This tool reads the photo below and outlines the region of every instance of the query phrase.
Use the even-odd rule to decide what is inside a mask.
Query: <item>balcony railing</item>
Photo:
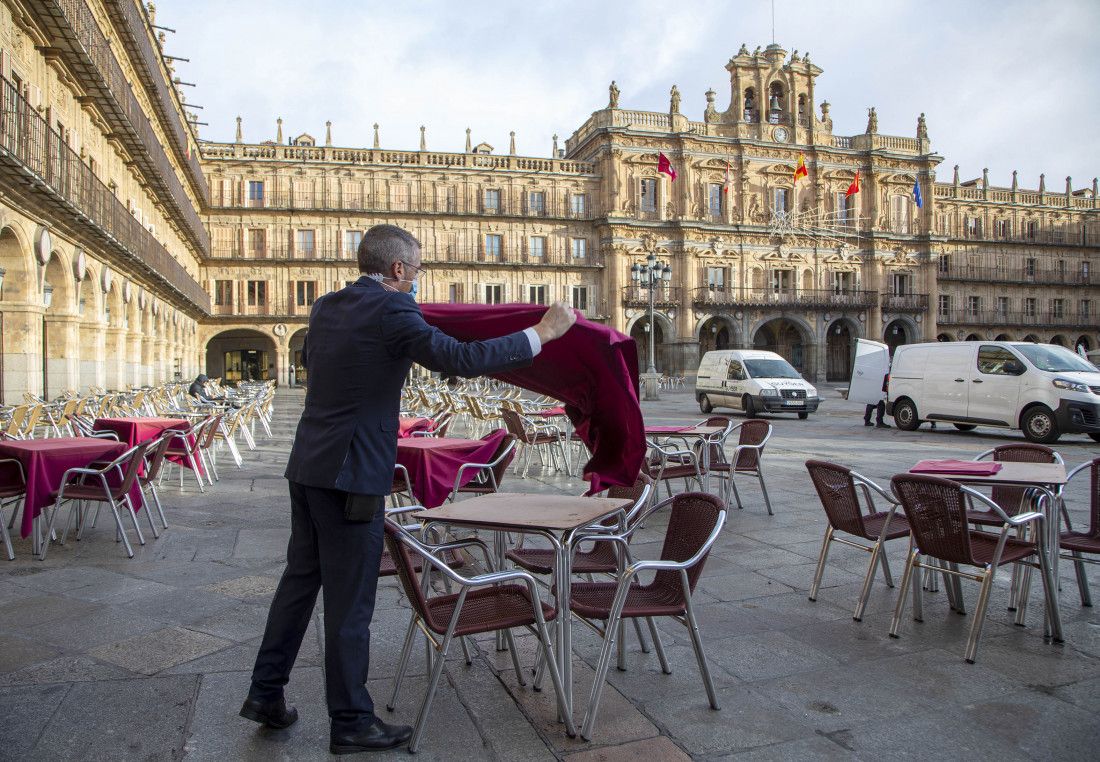
[[[1094,328],[1097,322],[1096,315],[1084,314],[1057,313],[1052,311],[1041,312],[957,309],[953,310],[940,310],[937,318],[939,325],[981,325],[989,327],[1008,326],[1031,327],[1082,328]]]
[[[455,247],[422,250],[422,263],[427,264],[480,264],[516,267],[601,267],[604,263],[603,256],[598,250],[590,249],[584,257],[576,257],[569,251],[556,250],[544,252],[541,256],[536,256],[527,250],[517,250],[505,247],[499,252],[471,247]],[[211,252],[210,259],[255,260],[288,260],[320,262],[339,261],[354,267],[357,259],[357,251],[351,249],[341,248],[333,250],[317,248],[307,249],[286,246],[240,247],[234,244],[215,246]]]
[[[320,211],[351,211],[363,213],[396,214],[486,215],[490,216],[588,220],[594,219],[594,211],[589,203],[576,208],[571,202],[547,200],[544,204],[533,204],[503,199],[496,205],[485,205],[481,199],[451,198],[397,198],[359,192],[302,190],[286,191],[266,191],[261,197],[238,200],[216,194],[211,203],[212,207],[222,209],[242,208],[281,211],[315,210]]]
[[[1041,268],[1029,269],[1025,267],[1001,267],[956,265],[952,262],[945,267],[941,264],[937,271],[938,279],[942,281],[973,281],[981,283],[1044,284],[1051,285],[1088,285],[1092,282],[1090,272],[1077,270],[1073,271]]]
[[[659,286],[654,291],[653,295],[655,307],[666,308],[679,307],[683,306],[682,289],[676,286]],[[650,298],[650,290],[646,287],[632,285],[623,287],[623,305],[627,307],[648,307]]]
[[[94,242],[126,270],[140,266],[148,279],[162,283],[192,309],[210,313],[210,297],[198,282],[126,208],[65,143],[8,80],[0,78],[0,173],[5,175],[5,192],[24,197],[39,208],[49,208],[51,217],[76,240]]]
[[[928,294],[906,294],[884,293],[881,296],[881,308],[883,312],[925,312],[928,307]]]
[[[693,302],[698,306],[707,307],[771,307],[784,308],[791,307],[814,308],[850,308],[865,309],[875,305],[877,292],[864,290],[800,289],[785,289],[741,288],[734,287],[724,288],[703,287],[695,289]]]
[[[977,229],[965,227],[963,224],[951,225],[940,233],[950,237],[970,241],[1011,244],[1077,246],[1093,247],[1100,246],[1100,224],[1094,223],[1087,226],[1082,224],[1068,225],[1048,225],[1030,229],[1026,228],[1009,230],[999,233],[995,230],[988,230],[984,225]]]
[[[273,321],[288,318],[308,318],[313,305],[298,305],[296,296],[292,295],[289,299],[283,298],[273,299],[269,297],[263,304],[255,305],[225,304],[213,306],[213,316],[234,318],[242,317],[253,318],[262,317]],[[607,313],[603,308],[602,301],[589,294],[589,298],[584,301],[582,306],[573,305],[575,309],[579,309],[585,317],[594,319],[607,317]],[[479,294],[473,298],[460,300],[463,304],[484,304],[495,303],[486,301],[483,294]],[[426,301],[431,299],[432,292],[429,290],[420,297]],[[439,293],[445,299],[447,293]]]
[[[112,133],[124,144],[139,171],[165,204],[172,209],[188,237],[199,251],[205,254],[209,248],[208,234],[199,217],[195,205],[187,194],[153,128],[143,110],[88,5],[82,0],[30,0],[40,20],[51,32],[54,48],[79,79],[80,86],[95,103],[110,125]],[[198,194],[201,201],[207,201],[208,193],[201,185]]]

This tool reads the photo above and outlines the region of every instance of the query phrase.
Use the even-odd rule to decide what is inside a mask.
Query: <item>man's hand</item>
[[[576,313],[563,302],[557,302],[550,307],[538,324],[534,328],[542,344],[558,338],[567,332],[576,322]]]

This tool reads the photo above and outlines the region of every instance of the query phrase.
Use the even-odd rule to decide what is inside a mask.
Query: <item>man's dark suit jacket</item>
[[[501,372],[532,363],[531,342],[522,331],[491,340],[461,343],[426,323],[415,300],[406,293],[389,290],[373,279],[362,277],[352,285],[318,299],[311,310],[304,359],[308,380],[305,408],[298,425],[285,476],[298,484],[370,495],[389,495],[395,461],[401,389],[413,362],[440,373],[470,377]]]

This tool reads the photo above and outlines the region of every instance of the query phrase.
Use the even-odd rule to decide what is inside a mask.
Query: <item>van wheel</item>
[[[706,394],[701,394],[698,399],[699,406],[702,413],[707,414],[711,413],[713,410],[713,406]]]
[[[977,425],[956,423],[955,422],[954,427],[960,431],[968,432],[974,430]]]
[[[809,413],[807,412],[799,412],[798,414],[798,418],[802,420],[804,420],[808,418]]]
[[[1032,442],[1047,444],[1056,442],[1060,436],[1053,412],[1045,406],[1037,406],[1028,410],[1024,415],[1021,421],[1021,427],[1026,438]]]
[[[753,401],[750,395],[746,394],[742,396],[742,408],[747,418],[751,418],[754,417],[756,413]]]
[[[913,431],[919,428],[920,423],[914,403],[908,399],[904,399],[895,404],[893,414],[895,422],[899,429],[906,431]]]

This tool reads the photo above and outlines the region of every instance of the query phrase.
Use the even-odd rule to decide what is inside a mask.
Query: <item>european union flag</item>
[[[919,183],[919,179],[915,179],[914,184],[912,191],[915,202],[918,208],[923,208],[923,201],[920,187]]]

